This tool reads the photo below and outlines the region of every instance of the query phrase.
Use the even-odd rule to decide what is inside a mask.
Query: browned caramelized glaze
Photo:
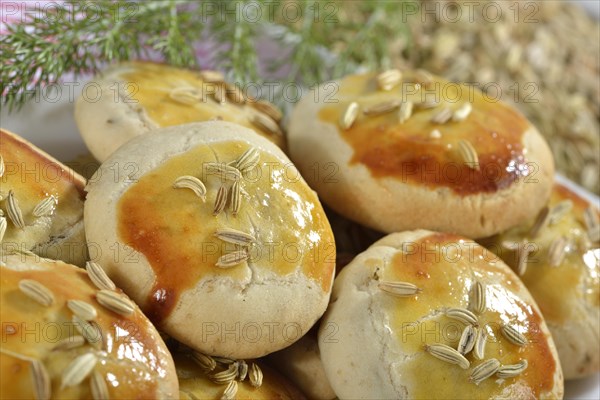
[[[518,242],[525,239],[532,242],[535,250],[528,256],[527,269],[521,278],[537,302],[547,321],[562,325],[570,320],[584,318],[585,316],[573,312],[575,305],[583,299],[591,306],[598,307],[600,302],[600,249],[597,243],[588,243],[583,214],[590,205],[587,201],[565,186],[555,184],[548,207],[553,207],[563,201],[571,201],[574,207],[556,223],[547,226],[534,238],[529,238],[529,231],[535,218],[494,238],[493,247],[508,264],[516,268],[518,257],[518,253],[502,246],[502,242]],[[564,258],[558,267],[550,264],[549,250],[554,240],[561,237],[567,238],[568,243]]]
[[[52,398],[92,398],[87,383],[71,387],[61,387],[61,374],[70,362],[78,355],[91,350],[89,345],[66,351],[70,356],[63,355],[53,348],[62,339],[79,334],[71,319],[73,314],[66,306],[66,300],[82,300],[97,308],[98,315],[95,321],[102,330],[101,347],[102,351],[97,353],[100,360],[95,368],[107,381],[110,396],[117,398],[149,398],[157,396],[158,378],[165,378],[163,353],[158,350],[158,342],[149,335],[150,323],[139,311],[127,317],[115,314],[98,304],[95,299],[96,290],[84,270],[56,262],[52,269],[17,271],[3,266],[0,279],[2,290],[0,317],[2,324],[2,348],[20,356],[16,357],[4,352],[0,357],[0,376],[3,382],[13,382],[2,386],[2,398],[34,398],[33,387],[30,375],[31,364],[22,357],[36,359],[44,363],[52,377]],[[18,283],[23,279],[33,279],[50,289],[55,299],[53,307],[45,307],[26,296],[18,289]],[[10,257],[26,257],[20,255]]]
[[[413,101],[415,104],[436,99],[440,103],[432,109],[418,109],[416,104],[412,116],[400,125],[397,110],[376,116],[360,115],[350,129],[343,130],[338,127],[340,133],[353,150],[352,163],[365,165],[374,177],[398,179],[405,183],[424,185],[431,188],[446,187],[461,195],[497,191],[508,187],[518,179],[525,179],[535,166],[528,165],[522,142],[522,136],[529,126],[528,122],[516,109],[483,94],[475,87],[455,84],[437,77],[427,88],[423,85],[419,88],[410,83],[411,75],[406,71],[406,81],[389,91],[376,91],[375,74],[354,75],[345,78],[340,82],[339,102],[326,105],[319,113],[320,120],[336,125],[350,102],[357,101],[363,110],[373,105],[396,99]],[[440,124],[431,123],[431,118],[445,107],[455,110],[466,102],[472,102],[472,112],[465,120]],[[461,140],[468,140],[476,150],[479,160],[479,169],[468,167],[459,155],[457,143]],[[436,129],[442,133],[440,138],[430,133]]]
[[[122,241],[144,255],[156,275],[153,288],[144,309],[154,323],[159,323],[169,315],[182,292],[193,287],[202,279],[227,276],[237,280],[249,279],[252,272],[248,266],[248,261],[256,268],[265,269],[279,276],[293,273],[300,265],[302,272],[327,291],[331,284],[335,259],[335,248],[329,225],[315,195],[291,168],[267,153],[261,151],[259,167],[244,181],[241,206],[238,216],[227,210],[214,217],[213,207],[217,190],[221,184],[217,177],[207,175],[203,165],[209,162],[228,162],[234,160],[249,148],[248,144],[240,141],[200,146],[170,159],[144,176],[124,193],[118,205],[119,234]],[[233,268],[224,269],[214,266],[220,256],[234,249],[233,245],[226,244],[213,236],[217,229],[225,227],[253,234],[259,243],[250,250],[250,259]],[[191,191],[172,188],[173,182],[182,175],[198,176],[206,185],[208,192],[205,203]],[[214,160],[217,153],[220,160]]]
[[[521,381],[532,388],[534,397],[553,389],[556,364],[548,343],[548,339],[541,330],[542,316],[515,293],[517,278],[496,264],[498,260],[494,254],[472,242],[453,235],[433,234],[406,245],[404,253],[397,253],[389,266],[383,269],[382,280],[409,282],[422,289],[421,294],[408,298],[396,298],[391,296],[387,301],[393,305],[394,311],[389,327],[409,359],[402,368],[411,398],[420,399],[443,398],[490,398],[501,393],[508,385]],[[483,327],[489,335],[485,351],[485,359],[496,358],[503,364],[514,364],[525,358],[530,365],[520,376],[503,380],[492,377],[476,385],[468,381],[472,368],[482,363],[470,353],[466,356],[472,366],[466,370],[433,358],[423,350],[424,346],[440,343],[456,348],[464,323],[445,317],[443,310],[450,307],[468,308],[469,290],[475,279],[485,283],[487,303],[485,311],[479,315],[479,328]],[[519,327],[530,342],[522,348],[509,342],[499,331],[502,323],[509,323]]]
[[[54,195],[58,200],[58,212],[61,208],[76,207],[81,208],[79,200],[85,197],[83,188],[84,182],[79,176],[46,154],[35,149],[28,143],[0,129],[0,134],[2,145],[1,153],[5,163],[5,171],[1,179],[2,191],[5,195],[10,190],[14,190],[24,214],[30,212],[39,201],[50,195]],[[60,201],[66,199],[69,201]]]
[[[132,62],[126,65],[131,66],[131,70],[123,73],[124,87],[127,92],[127,97],[121,101],[128,101],[132,106],[141,105],[149,118],[160,127],[164,127],[209,120],[215,118],[236,123],[251,128],[274,142],[281,147],[284,143],[283,136],[274,134],[252,123],[249,118],[252,112],[251,110],[243,110],[239,106],[228,101],[221,103],[213,100],[215,92],[219,89],[221,83],[203,81],[200,72],[188,69],[174,67],[164,64],[145,62]],[[170,94],[174,90],[180,89],[194,90],[198,98],[197,103],[187,104],[174,100]]]

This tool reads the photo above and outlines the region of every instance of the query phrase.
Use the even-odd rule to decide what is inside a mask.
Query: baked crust
[[[335,282],[330,306],[322,321],[319,336],[319,346],[327,377],[339,398],[475,398],[498,399],[563,398],[563,377],[554,344],[535,302],[511,270],[488,251],[469,240],[450,235],[421,230],[388,235],[358,256],[340,272]],[[496,358],[505,366],[526,358],[530,366],[515,378],[502,379],[492,377],[477,384],[469,381],[473,368],[482,363],[470,352],[465,356],[471,363],[467,370],[429,355],[425,346],[444,344],[456,348],[465,323],[450,318],[444,314],[451,307],[468,308],[471,286],[475,279],[484,284],[486,299],[483,312],[477,313],[477,329],[483,328],[488,332],[484,360]],[[397,297],[380,289],[381,282],[409,282],[423,290],[414,296]],[[528,342],[522,347],[512,344],[499,332],[501,324],[519,324]]]
[[[2,186],[2,209],[7,220],[7,228],[2,241],[2,251],[9,252],[15,250],[32,251],[41,256],[65,261],[83,267],[87,258],[83,220],[83,208],[85,179],[71,169],[37,147],[15,134],[0,128],[0,139],[4,164],[4,173],[1,178]],[[21,211],[25,226],[21,228],[15,225],[7,214],[8,194],[12,191]],[[55,200],[53,209],[46,214],[36,217],[33,213],[35,205],[52,195]]]
[[[285,145],[283,134],[275,134],[251,122],[258,111],[248,103],[238,104],[228,101],[222,104],[216,101],[213,93],[220,84],[202,80],[200,72],[151,62],[141,62],[137,61],[113,65],[94,78],[86,91],[75,102],[75,119],[81,134],[89,150],[99,161],[103,161],[118,148],[132,138],[149,132],[157,128],[211,120],[217,118],[236,123],[251,128],[281,147]],[[174,90],[193,92],[192,102],[174,100]]]
[[[114,153],[102,166],[90,181],[85,209],[85,219],[88,241],[98,247],[98,261],[112,278],[139,304],[153,322],[172,337],[203,353],[239,359],[259,357],[287,346],[300,338],[324,312],[327,305],[333,280],[335,261],[335,245],[329,224],[316,195],[306,184],[281,150],[267,140],[241,126],[224,122],[205,122],[163,129],[132,140]],[[228,194],[234,185],[208,173],[204,165],[210,162],[231,162],[251,147],[256,148],[261,158],[253,174],[241,179],[241,205],[238,215],[233,214],[231,203],[215,217],[213,210],[219,187],[226,184]],[[217,229],[231,228],[253,235],[256,241],[249,249],[249,259],[229,268],[220,268],[215,265],[222,255],[237,249],[215,237]],[[173,189],[173,182],[182,175],[195,175],[205,183],[207,190],[205,202],[188,189]],[[114,248],[120,250],[119,256],[115,256]]]
[[[132,314],[127,316],[120,315],[102,306],[96,299],[97,290],[85,270],[60,262],[41,258],[35,255],[3,253],[0,267],[2,283],[0,287],[1,300],[0,315],[3,342],[0,356],[1,398],[35,398],[31,359],[41,362],[48,374],[51,384],[48,398],[62,398],[79,399],[92,398],[90,376],[97,373],[107,386],[109,398],[176,398],[178,391],[177,377],[171,356],[157,331],[136,306]],[[93,354],[98,358],[92,372],[84,375],[82,381],[71,386],[63,384],[70,363],[83,354]],[[47,288],[55,298],[53,304],[46,306],[38,303],[18,288],[24,279],[34,280]],[[97,314],[82,331],[73,319],[74,312],[66,306],[68,300],[84,301],[95,309]],[[89,339],[83,345],[66,348],[57,347],[64,340],[74,341],[83,334]],[[81,373],[83,367],[71,372]]]
[[[338,120],[351,101],[359,102],[362,111],[372,106],[402,99],[406,95],[397,87],[390,91],[377,91],[374,87],[374,74],[354,75],[333,83],[338,89],[334,98],[305,96],[293,110],[288,127],[289,155],[326,204],[344,216],[369,227],[388,233],[421,228],[454,233],[476,238],[492,235],[516,225],[525,218],[536,214],[548,199],[553,179],[554,163],[549,147],[537,130],[515,110],[502,103],[491,103],[476,89],[463,89],[461,100],[450,103],[440,90],[432,93],[441,104],[432,109],[418,109],[419,94],[410,97],[415,103],[413,116],[401,125],[397,110],[378,116],[360,115],[350,129],[343,131]],[[434,124],[429,120],[444,107],[456,109],[472,95],[475,99],[472,113],[463,121]],[[458,156],[458,139],[469,140],[480,155],[480,170],[469,168]],[[318,93],[329,93],[332,82],[320,87]],[[457,85],[435,78],[442,85]],[[434,130],[441,131],[440,137],[431,136]]]
[[[600,370],[600,276],[600,244],[589,239],[584,215],[587,209],[599,216],[598,209],[593,206],[567,187],[556,182],[548,206],[553,211],[558,204],[564,205],[566,201],[572,205],[569,211],[555,222],[546,224],[534,238],[529,232],[537,219],[532,218],[519,226],[494,237],[481,242],[495,252],[509,265],[518,272],[519,251],[506,247],[507,245],[529,243],[526,247],[532,250],[527,259],[526,270],[520,277],[541,309],[556,345],[565,377],[565,379],[576,379],[596,373]],[[561,237],[565,239],[565,255],[554,262],[550,253],[550,249],[555,241],[559,241]]]

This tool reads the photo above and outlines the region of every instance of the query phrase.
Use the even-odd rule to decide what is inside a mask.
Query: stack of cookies
[[[284,135],[281,112],[270,103],[253,99],[216,71],[190,71],[150,62],[114,65],[96,79],[103,95],[91,102],[83,94],[74,108],[79,128],[92,154],[103,163],[88,182],[18,136],[2,130],[2,212],[0,223],[2,242],[2,378],[16,383],[2,388],[0,397],[53,398],[305,398],[512,398],[562,398],[564,379],[582,377],[599,371],[600,258],[598,209],[554,181],[554,164],[549,148],[535,127],[513,108],[468,85],[457,85],[423,71],[388,71],[349,76],[337,82],[336,98],[307,95],[293,109]],[[49,170],[59,171],[59,180],[49,175]]]

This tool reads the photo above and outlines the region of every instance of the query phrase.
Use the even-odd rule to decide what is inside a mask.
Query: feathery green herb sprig
[[[272,10],[256,19],[250,19],[242,14],[223,17],[223,13],[209,13],[202,3],[173,0],[148,1],[96,0],[70,2],[36,13],[28,12],[24,22],[8,22],[0,42],[2,106],[17,110],[40,89],[49,84],[57,82],[67,73],[77,75],[95,71],[108,63],[133,59],[147,59],[158,52],[167,63],[177,66],[194,67],[198,62],[194,45],[202,39],[208,39],[217,49],[216,59],[219,68],[227,72],[232,80],[242,83],[259,82],[257,44],[269,31],[276,31],[286,57],[276,60],[277,65],[289,65],[289,74],[277,78],[283,81],[300,81],[309,85],[340,76],[362,66],[376,68],[387,65],[388,38],[408,35],[403,20],[401,2],[378,1],[362,2],[328,1],[295,1],[269,2],[265,0],[211,1],[212,6],[232,10],[234,3],[240,9],[252,5]],[[302,12],[301,18],[290,21],[280,11],[290,3],[294,3]]]

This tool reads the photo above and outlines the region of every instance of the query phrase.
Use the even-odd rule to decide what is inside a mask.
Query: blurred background
[[[390,51],[394,64],[423,67],[452,80],[478,83],[497,82],[502,92],[502,99],[515,104],[538,128],[550,143],[559,171],[595,193],[599,192],[600,148],[599,114],[600,108],[600,32],[597,18],[600,2],[594,1],[575,2],[559,1],[500,1],[486,10],[486,2],[478,2],[471,14],[477,22],[472,24],[467,18],[470,10],[462,4],[462,18],[456,21],[449,6],[439,8],[440,18],[435,22],[433,18],[409,19],[410,40],[391,44]],[[429,1],[422,1],[421,6],[426,8]],[[498,18],[498,9],[502,10],[502,18]]]
[[[1,59],[2,125],[19,132],[60,157],[72,139],[61,136],[65,125],[54,121],[66,120],[69,131],[74,129],[70,109],[53,109],[50,117],[42,116],[43,124],[31,120],[40,115],[39,104],[27,105],[18,114],[8,109],[20,99],[9,95],[57,81],[81,80],[111,62],[136,58],[163,60],[175,65],[218,69],[226,72],[229,79],[243,85],[249,82],[300,82],[309,87],[359,70],[389,68],[424,68],[454,81],[475,83],[490,95],[516,105],[538,128],[550,143],[559,172],[596,194],[600,193],[600,28],[598,22],[600,0],[532,0],[387,0],[383,1],[215,0],[196,2],[174,0],[133,2],[98,0],[74,3],[40,1],[32,2],[1,1]],[[85,4],[58,11],[57,4]],[[36,139],[38,129],[46,132],[47,140]],[[282,104],[281,99],[269,98],[288,109],[294,104]],[[77,150],[84,147],[74,131]],[[36,7],[45,9],[40,13],[33,12]]]
[[[332,77],[337,77],[357,68],[370,68],[384,66],[423,68],[456,82],[474,82],[492,97],[499,93],[504,101],[512,103],[534,123],[549,142],[554,154],[558,171],[596,194],[600,191],[599,173],[600,169],[600,28],[598,22],[600,1],[525,0],[487,1],[423,1],[376,1],[372,2],[346,1],[337,2],[339,23],[335,28],[322,27],[324,39],[332,42],[329,47],[339,57],[334,62]]]

